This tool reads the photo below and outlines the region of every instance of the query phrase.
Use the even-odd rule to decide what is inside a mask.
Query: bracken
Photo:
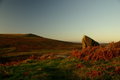
[[[77,50],[73,50],[72,52],[72,56],[76,57],[80,59],[88,61],[89,60],[96,60],[94,61],[99,60],[109,60],[115,57],[116,57],[120,56],[120,45],[118,48],[118,42],[117,44],[115,43],[111,43],[105,47],[98,46],[94,47],[88,47],[81,50],[82,51]]]

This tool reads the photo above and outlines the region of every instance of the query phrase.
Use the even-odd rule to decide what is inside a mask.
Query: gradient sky
[[[39,35],[45,37],[59,40],[70,41],[75,41],[80,42],[83,36],[83,35],[87,35],[99,42],[106,42],[119,41],[120,39],[120,0],[0,0],[0,33],[31,33]]]

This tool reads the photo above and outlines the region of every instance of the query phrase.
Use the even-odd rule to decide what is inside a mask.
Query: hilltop
[[[76,43],[63,41],[51,39],[43,37],[33,34],[0,34],[0,58],[1,56],[4,57],[10,57],[10,59],[15,59],[17,58],[15,57],[22,58],[20,57],[25,58],[27,56],[36,55],[49,54],[53,53],[60,54],[69,54],[72,49],[81,49],[81,43]],[[3,59],[3,60],[7,60],[9,58],[5,59],[7,58]],[[1,61],[1,57],[0,59]],[[14,55],[14,58],[13,57]]]
[[[80,48],[80,43],[76,43],[63,41],[56,40],[42,37],[34,34],[0,34],[0,41],[1,39],[0,44],[0,48],[2,48],[15,47],[16,49],[16,51],[25,51],[42,49],[72,49],[77,47]]]
[[[0,37],[41,37],[34,34],[28,33],[30,34],[0,34]]]

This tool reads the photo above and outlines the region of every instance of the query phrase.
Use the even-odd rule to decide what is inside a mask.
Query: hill
[[[25,56],[23,57],[30,55],[39,55],[48,53],[52,53],[63,54],[70,53],[71,50],[75,48],[81,49],[79,48],[81,48],[81,44],[80,43],[76,43],[63,41],[56,40],[42,37],[34,34],[0,34],[0,58],[1,56],[3,57],[7,57],[5,56],[13,57],[14,55],[15,59],[17,55],[17,57],[22,56],[22,57]],[[8,59],[4,59],[2,60],[6,60]],[[1,57],[0,59],[1,61]]]
[[[38,36],[39,35],[29,34],[0,34],[0,41],[1,39],[0,44],[0,48],[6,48],[13,47],[17,49],[15,50],[16,52],[20,51],[18,52],[23,51],[27,51],[44,49],[68,49],[79,48],[81,47],[80,44],[76,43],[62,41],[50,39]]]

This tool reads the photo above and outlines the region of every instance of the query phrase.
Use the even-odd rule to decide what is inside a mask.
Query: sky
[[[115,42],[120,40],[120,0],[0,0],[0,34],[17,33],[32,33],[41,36],[45,37],[59,40],[68,41],[81,42],[83,35],[86,35],[90,37],[99,42],[110,42],[115,41]]]

